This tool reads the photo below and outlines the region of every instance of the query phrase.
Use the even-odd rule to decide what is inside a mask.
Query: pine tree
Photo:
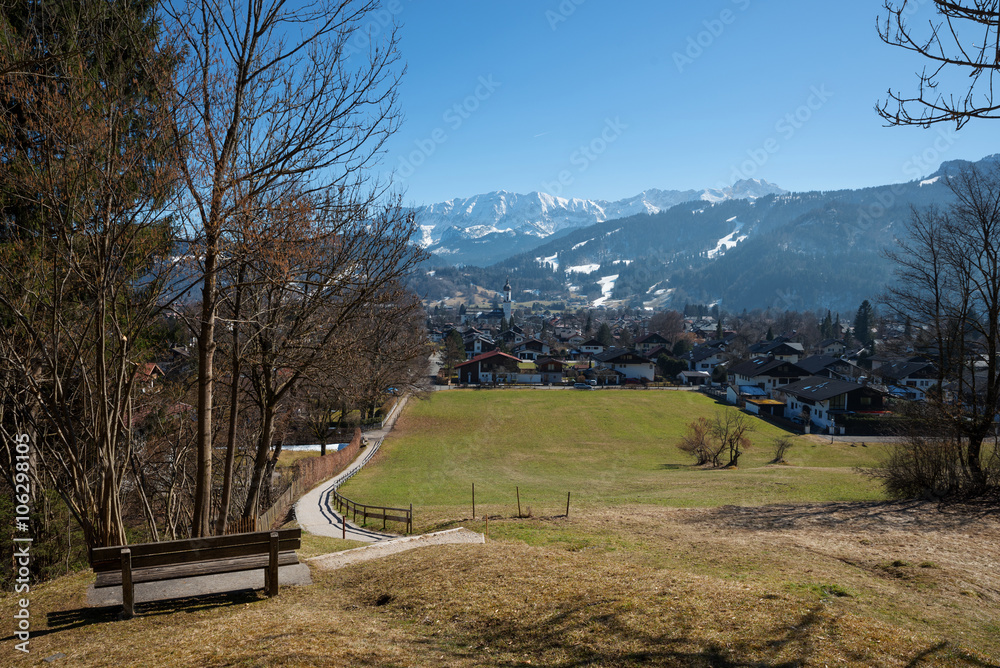
[[[765,338],[766,341],[773,341],[774,337],[772,327],[769,326]]]
[[[868,300],[864,300],[858,309],[854,323],[854,338],[863,344],[867,345],[872,340],[871,331],[874,324],[875,316],[874,309]]]

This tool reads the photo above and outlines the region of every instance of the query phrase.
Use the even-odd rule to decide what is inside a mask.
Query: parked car
[[[586,383],[576,383],[573,385],[574,389],[587,390],[594,390],[594,387]]]

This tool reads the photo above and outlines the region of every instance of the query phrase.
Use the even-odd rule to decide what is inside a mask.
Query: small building
[[[602,367],[619,372],[627,379],[654,381],[655,375],[655,366],[652,361],[636,352],[617,349],[612,349],[594,357],[595,361]]]
[[[635,349],[644,355],[649,356],[652,350],[667,346],[669,343],[665,337],[656,332],[652,332],[635,339]]]
[[[821,355],[827,355],[839,358],[847,352],[846,344],[840,340],[831,338],[821,341],[816,348],[816,354]]]
[[[550,355],[550,347],[539,339],[529,339],[513,347],[512,352],[520,359],[534,361],[542,357]]]
[[[602,353],[604,351],[604,347],[597,339],[591,339],[582,343],[577,347],[581,353],[593,356],[594,355]]]
[[[521,360],[509,354],[494,350],[477,356],[470,360],[456,366],[459,373],[459,382],[465,384],[480,384],[511,383],[515,382],[520,371],[519,365]]]
[[[785,418],[800,418],[807,424],[811,423],[825,430],[833,430],[836,416],[851,413],[878,413],[884,410],[884,394],[872,387],[852,382],[816,376],[811,376],[782,387],[774,392],[773,398],[785,401]]]
[[[795,364],[779,359],[757,357],[735,365],[728,370],[729,381],[733,386],[754,385],[759,387],[769,394],[776,388],[799,380],[810,375]]]
[[[757,343],[749,348],[750,357],[765,358],[769,358],[796,363],[805,356],[802,344],[785,340],[778,340],[784,337],[780,337],[774,341]]]
[[[544,384],[562,384],[564,375],[564,371],[567,365],[563,361],[553,358],[540,358],[536,363],[536,366],[540,375],[540,382]]]
[[[711,374],[704,371],[683,370],[677,375],[677,379],[682,385],[689,386],[701,386],[709,384],[711,381]]]

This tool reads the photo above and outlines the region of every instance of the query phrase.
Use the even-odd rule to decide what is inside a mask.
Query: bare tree
[[[294,5],[277,0],[248,3],[217,3],[210,0],[175,0],[162,8],[183,56],[174,84],[175,128],[188,196],[186,218],[195,233],[190,240],[193,256],[200,259],[201,312],[193,327],[198,343],[198,464],[193,533],[200,536],[210,532],[212,473],[212,428],[215,378],[216,318],[221,292],[219,268],[233,259],[228,242],[234,227],[251,207],[319,195],[350,210],[367,212],[384,191],[380,184],[371,182],[368,169],[377,161],[382,145],[398,126],[396,92],[400,74],[394,30],[366,53],[348,56],[347,42],[363,29],[380,4],[374,0],[324,0]]]
[[[677,445],[678,449],[694,457],[698,466],[709,464],[713,466],[719,466],[719,458],[724,448],[723,444],[713,437],[713,424],[706,418],[700,418],[688,424],[688,430]]]
[[[972,167],[946,177],[956,200],[944,210],[913,211],[909,239],[899,241],[899,249],[888,256],[897,262],[897,282],[883,299],[898,315],[908,317],[930,335],[938,369],[937,384],[928,395],[935,424],[948,424],[951,437],[964,444],[963,457],[953,463],[964,473],[963,493],[983,493],[989,488],[990,465],[996,465],[996,459],[984,461],[984,439],[993,432],[1000,396],[1000,207],[1000,168],[994,167],[986,171]]]
[[[875,105],[879,115],[891,125],[914,125],[926,127],[938,122],[954,122],[959,129],[973,118],[1000,118],[1000,101],[994,100],[994,87],[1000,74],[1000,7],[995,0],[932,0],[937,19],[929,21],[923,29],[915,28],[907,20],[920,10],[921,0],[884,0],[885,17],[876,21],[879,35],[886,44],[916,53],[930,63],[919,74],[916,94],[909,95],[888,90],[888,100]],[[942,83],[947,87],[955,86],[958,92],[948,93],[939,90]]]
[[[751,444],[749,436],[754,430],[754,425],[746,413],[734,409],[717,411],[711,426],[711,433],[720,446],[720,453],[728,450],[729,460],[726,466],[734,468],[738,466],[738,459],[744,451],[750,448]],[[718,457],[714,463],[718,467]]]
[[[782,435],[775,439],[774,440],[772,446],[773,458],[771,463],[778,464],[785,463],[785,456],[794,445],[794,441],[789,435]]]
[[[0,311],[4,324],[0,337],[4,443],[19,433],[31,434],[42,480],[61,495],[91,546],[125,543],[121,486],[132,460],[138,371],[150,354],[143,334],[158,312],[171,242],[170,220],[164,215],[172,193],[175,166],[163,158],[170,144],[165,110],[155,95],[153,81],[163,75],[169,59],[159,52],[150,7],[90,2],[67,4],[54,2],[25,9],[34,33],[30,48],[63,54],[50,69],[33,68],[2,78],[2,98],[11,102],[0,116],[0,149],[3,232],[0,248]]]

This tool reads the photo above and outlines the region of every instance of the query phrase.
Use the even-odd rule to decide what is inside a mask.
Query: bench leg
[[[131,619],[134,615],[134,588],[132,580],[131,557],[130,549],[124,548],[121,552],[122,590],[123,607],[121,615],[121,619]]]
[[[265,577],[266,589],[268,596],[274,596],[278,594],[278,549],[279,545],[277,532],[271,532],[269,543],[270,552],[268,569]]]

